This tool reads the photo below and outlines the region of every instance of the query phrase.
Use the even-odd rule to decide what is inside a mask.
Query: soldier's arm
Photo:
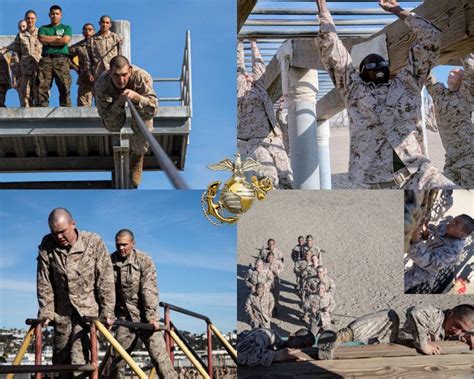
[[[159,321],[158,308],[158,289],[156,267],[152,259],[147,257],[143,264],[141,268],[140,291],[141,296],[143,300],[143,305],[145,313],[145,316],[148,322],[155,321]]]
[[[124,106],[122,102],[118,100],[114,100],[110,95],[105,92],[105,84],[104,80],[99,79],[96,83],[95,90],[95,98],[96,102],[97,110],[100,116],[105,127],[109,130],[115,131],[119,131],[123,124],[125,123],[126,117]]]
[[[240,39],[237,43],[237,70],[238,74],[244,74],[246,70],[245,65],[244,46],[243,41],[240,41]]]
[[[326,309],[327,312],[332,313],[335,308],[336,304],[333,297],[332,296],[331,294],[330,297],[330,301],[328,307]]]
[[[11,51],[15,51],[18,54],[20,51],[20,35],[18,32],[14,40],[8,45],[1,48],[0,49],[1,52]]]
[[[320,29],[318,34],[315,39],[316,45],[320,53],[320,57],[324,67],[329,74],[335,86],[344,97],[348,94],[349,87],[352,82],[351,75],[356,72],[352,64],[352,59],[349,53],[337,35],[335,26],[331,15],[327,7],[325,0],[317,0],[319,12]]]
[[[98,255],[98,259],[96,267],[96,290],[99,307],[99,318],[114,318],[115,300],[115,283],[112,262],[106,246],[102,240],[100,239],[97,244],[96,250]]]
[[[158,102],[157,96],[153,88],[153,81],[150,75],[143,72],[138,83],[138,88],[134,91],[139,94],[138,100],[132,100],[134,103],[138,111],[147,118],[153,118],[157,110]]]
[[[470,53],[472,54],[467,55],[463,60],[464,71],[463,84],[468,90],[473,98],[474,96],[474,53]]]
[[[37,295],[39,306],[38,318],[42,320],[54,320],[55,305],[54,298],[54,292],[52,282],[50,267],[50,262],[46,251],[42,251],[40,247],[37,259]]]
[[[414,346],[419,349],[424,350],[430,339],[429,337],[431,329],[433,329],[434,324],[433,313],[436,310],[432,307],[416,306],[408,309],[406,313],[406,322],[411,333],[413,340]]]
[[[426,242],[420,242],[411,245],[408,252],[408,257],[412,259],[417,266],[428,271],[437,272],[455,262],[462,250],[462,249],[458,251],[454,246],[444,244],[435,248],[430,249]]]
[[[256,318],[254,313],[253,308],[251,304],[251,300],[250,296],[249,296],[246,302],[245,307],[245,311],[249,318],[251,322],[252,323],[256,322]]]
[[[417,15],[410,14],[404,18],[405,24],[411,29],[415,36],[415,40],[411,47],[407,64],[398,75],[402,78],[406,76],[413,78],[421,90],[437,60],[440,49],[442,32],[430,22],[422,17]]]
[[[265,72],[266,68],[265,64],[261,55],[256,41],[254,40],[250,40],[252,55],[252,70],[254,77],[254,81],[259,80]]]
[[[425,82],[426,89],[433,99],[434,100],[438,97],[443,94],[446,88],[443,83],[441,83],[437,81],[435,76],[434,75],[432,71]]]

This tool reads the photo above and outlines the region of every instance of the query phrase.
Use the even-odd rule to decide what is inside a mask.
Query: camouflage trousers
[[[404,282],[405,292],[407,292],[410,288],[426,283],[431,287],[436,279],[438,272],[431,272],[420,267],[415,264],[407,270],[404,274]]]
[[[52,360],[53,364],[85,364],[90,362],[89,349],[90,349],[89,326],[83,323],[79,314],[75,310],[72,316],[55,316],[55,320],[53,348],[53,356]],[[88,377],[88,374],[80,373],[63,373],[58,376],[62,379],[76,377],[84,378]]]
[[[265,315],[262,309],[258,312],[255,312],[253,316],[251,317],[250,318],[249,323],[250,325],[253,329],[258,328],[270,328],[271,326],[271,319],[272,315],[270,314]]]
[[[312,333],[316,336],[319,332],[322,329],[327,330],[332,328],[331,320],[331,316],[329,312],[325,311],[326,312],[320,312],[320,311],[315,313],[311,312],[310,315],[310,329]]]
[[[452,189],[459,188],[457,185],[447,178],[441,173],[439,171],[431,162],[427,161],[422,163],[418,171],[409,178],[402,188],[405,190],[415,190],[444,189]]]
[[[22,74],[18,79],[18,88],[20,99],[20,105],[23,107],[31,107],[36,105],[38,100],[38,76],[36,72],[32,74]]]
[[[256,343],[254,335],[256,332],[247,330],[240,333],[237,338],[237,361],[238,365],[252,366],[261,365],[266,366],[270,366],[273,360],[276,351],[270,348],[268,348],[263,344]],[[268,344],[270,343],[270,339],[268,336]]]
[[[474,157],[468,156],[459,160],[452,164],[446,164],[444,168],[444,175],[458,185],[464,188],[469,189],[474,188]]]
[[[177,378],[177,374],[173,367],[167,352],[165,343],[162,332],[157,332],[153,333],[149,331],[131,331],[130,329],[123,327],[118,327],[116,333],[115,337],[124,349],[130,354],[134,349],[139,339],[143,342],[147,351],[149,352],[151,361],[156,370],[156,374],[160,379]],[[111,374],[110,378],[125,378],[125,367],[126,363],[114,350],[112,357]]]
[[[271,179],[275,189],[293,189],[293,174],[288,156],[282,142],[281,136],[273,136],[262,139],[258,138],[250,139],[247,143],[247,151],[245,155],[254,159],[264,167],[262,170],[257,170],[259,176],[265,176]]]
[[[361,317],[351,322],[348,326],[353,332],[353,340],[365,343],[365,344],[384,343],[394,342],[398,340],[399,326],[399,318],[397,314],[394,310],[389,309],[387,310],[383,310],[367,315]]]
[[[69,59],[65,56],[63,57],[42,57],[39,64],[38,77],[39,82],[38,97],[38,106],[43,107],[49,107],[49,93],[54,79],[59,91],[59,102],[60,106],[71,107],[70,90],[72,80],[71,78],[69,66]]]
[[[0,107],[5,107],[5,103],[6,93],[8,91],[9,87],[0,84]]]
[[[92,83],[87,79],[79,78],[77,82],[78,86],[77,101],[77,106],[83,106],[90,107],[92,106],[93,90],[93,83]]]

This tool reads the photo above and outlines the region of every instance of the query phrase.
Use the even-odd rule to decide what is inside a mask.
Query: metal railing
[[[174,311],[195,318],[205,321],[207,325],[207,367],[202,361],[200,357],[196,358],[206,370],[208,375],[212,379],[213,375],[212,350],[212,335],[213,333],[223,346],[234,362],[237,362],[237,351],[234,349],[208,317],[168,303],[160,302],[159,305],[164,308],[164,324],[170,331],[174,330],[177,332],[171,320],[171,316],[170,311]],[[173,346],[173,342],[167,332],[165,335],[165,341],[168,352],[173,362],[174,362]]]
[[[179,102],[181,106],[185,106],[189,107],[191,116],[192,116],[192,77],[191,54],[191,34],[189,30],[186,33],[185,44],[183,58],[181,67],[180,78],[154,78],[153,81],[155,83],[179,83],[180,89],[180,97],[158,97],[159,102]]]

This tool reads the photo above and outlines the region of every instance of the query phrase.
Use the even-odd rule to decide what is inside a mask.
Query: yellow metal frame
[[[21,362],[27,349],[30,344],[32,337],[35,331],[35,327],[31,326],[27,333],[19,350],[14,360],[13,361],[12,365],[20,365]],[[5,379],[12,379],[14,378],[14,374],[7,374]]]
[[[235,361],[237,358],[237,352],[224,337],[217,328],[214,324],[211,323],[209,324],[211,329],[223,345],[225,345],[225,346],[229,353],[233,358]]]
[[[203,377],[205,379],[210,379],[210,377],[206,370],[204,368],[200,363],[193,355],[173,330],[170,330],[169,333],[172,338],[187,357],[193,365],[199,372]]]
[[[112,346],[138,376],[141,379],[148,379],[148,378],[141,368],[137,364],[133,359],[127,352],[119,343],[107,329],[98,319],[93,321],[97,328],[104,336],[108,340]]]

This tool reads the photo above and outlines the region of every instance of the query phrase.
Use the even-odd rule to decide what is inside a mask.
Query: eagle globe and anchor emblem
[[[209,184],[206,191],[202,194],[202,206],[205,217],[214,225],[232,224],[239,220],[241,214],[247,211],[255,200],[263,200],[268,192],[273,188],[271,179],[266,177],[258,180],[256,176],[252,176],[251,183],[247,183],[244,172],[265,168],[263,166],[251,158],[246,158],[243,163],[240,156],[237,152],[235,162],[227,158],[216,164],[210,165],[207,167],[212,170],[223,170],[232,172],[232,177],[225,182],[216,203],[214,200],[218,195],[220,185],[222,181],[215,181]]]

